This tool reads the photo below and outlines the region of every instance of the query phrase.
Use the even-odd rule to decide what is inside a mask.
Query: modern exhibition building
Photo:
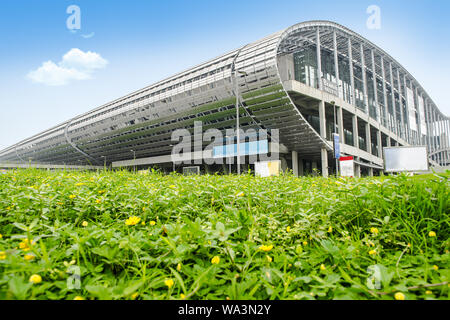
[[[236,96],[240,98],[239,121],[241,129],[253,128],[270,130],[279,129],[279,155],[284,169],[289,168],[296,174],[307,174],[316,169],[327,175],[335,170],[333,147],[333,132],[339,133],[341,155],[355,157],[355,175],[373,175],[383,170],[383,148],[389,146],[427,146],[430,165],[444,166],[449,164],[449,118],[441,112],[417,80],[390,55],[360,35],[336,23],[325,21],[311,21],[298,24],[135,92],[106,104],[14,145],[0,152],[0,163],[29,163],[77,165],[83,164],[110,165],[114,167],[138,166],[142,168],[156,166],[172,170],[171,152],[173,147],[172,132],[177,129],[194,130],[194,121],[202,121],[203,129],[217,128],[223,132],[236,127]],[[202,165],[203,170],[228,170],[229,166],[214,166]]]

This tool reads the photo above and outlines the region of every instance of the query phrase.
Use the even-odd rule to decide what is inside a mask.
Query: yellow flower
[[[405,295],[403,293],[399,292],[397,292],[396,294],[395,292],[394,298],[397,300],[405,300]]]
[[[264,245],[262,245],[258,248],[261,250],[267,252],[272,250],[273,249],[273,245],[268,245],[270,246]]]
[[[157,223],[155,221],[151,221],[148,223],[152,226],[153,226]]]
[[[88,222],[87,221],[83,221],[82,224],[83,227],[87,227],[88,226]]]
[[[97,199],[96,202],[98,204],[102,202],[102,200],[101,199]]]
[[[76,298],[75,296],[73,300],[86,300],[84,298],[80,296],[76,296]]]
[[[431,295],[432,293],[432,291],[428,290],[424,292],[426,293],[424,294]]]
[[[178,270],[176,271],[181,271],[182,266],[181,265],[179,262],[176,269]]]
[[[244,192],[241,192],[236,195],[238,197],[243,197],[245,195]]]
[[[25,260],[29,261],[34,259],[35,257],[34,255],[30,254],[25,254],[24,257]]]
[[[320,270],[324,271],[326,268],[324,264],[321,264],[320,269]]]
[[[375,255],[376,254],[376,250],[370,250],[369,253],[369,255]]]
[[[135,292],[137,293],[132,294],[131,297],[134,301],[137,297],[138,297],[139,293]]]
[[[78,183],[74,186],[81,186],[85,185],[85,183]]]
[[[23,250],[25,252],[29,251],[31,248],[31,246],[35,243],[31,240],[27,239],[23,239],[21,243],[19,243],[19,248]]]
[[[144,220],[143,222],[142,220],[141,225],[145,226],[146,224]]]
[[[434,231],[430,231],[429,233],[429,237],[436,237],[436,233]]]
[[[73,199],[77,196],[75,195],[70,195],[69,198],[71,199]]]
[[[286,229],[287,232],[290,232],[291,229],[289,225]]]
[[[125,223],[126,225],[131,226],[138,224],[141,220],[141,218],[134,216],[132,216],[126,220]]]
[[[437,271],[439,268],[437,265],[433,265],[432,268],[432,269]]]
[[[175,185],[170,185],[169,187],[173,189],[177,188],[176,187]]]
[[[185,295],[181,293],[180,296],[181,299],[184,300],[186,296]]]
[[[0,260],[5,260],[6,258],[6,252],[4,251],[0,251]]]
[[[214,264],[219,264],[220,260],[220,257],[219,256],[215,256],[211,259],[211,263]]]
[[[170,288],[174,285],[174,281],[172,279],[168,279],[164,281],[164,284],[169,288]]]
[[[1,233],[0,235],[0,239],[4,238],[3,237]]]
[[[40,275],[34,274],[29,278],[29,282],[31,282],[35,284],[37,284],[43,281],[42,280],[42,279]]]
[[[266,259],[270,264],[272,262],[272,258],[271,257],[267,255],[266,258]]]
[[[303,245],[305,246],[309,243],[307,241],[303,241]]]
[[[379,230],[377,228],[373,227],[370,229],[370,232],[374,234],[378,234]]]
[[[105,193],[107,191],[103,190],[99,190],[98,193],[101,194]]]
[[[328,231],[328,233],[331,233],[333,230],[332,226],[329,226]]]

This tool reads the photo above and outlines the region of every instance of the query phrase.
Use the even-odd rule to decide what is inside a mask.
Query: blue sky
[[[435,1],[327,0],[306,1],[302,0],[228,0],[224,1],[204,0],[165,1],[141,0],[83,0],[79,1],[51,0],[1,0],[0,8],[0,150],[10,145],[114,99],[205,61],[299,22],[310,20],[330,20],[342,24],[359,33],[382,48],[401,63],[421,84],[444,113],[450,116],[450,104],[447,100],[449,64],[450,0]],[[27,75],[43,66],[44,62],[51,61],[54,68],[72,68],[81,56],[76,54],[62,57],[76,47],[82,53],[96,53],[81,57],[92,62],[76,79],[57,86],[34,81]],[[381,30],[369,30],[365,24],[369,16],[365,11],[371,4],[381,7]],[[81,29],[74,33],[67,28],[66,21],[70,15],[65,11],[72,4],[81,8]],[[40,79],[38,74],[33,79]]]

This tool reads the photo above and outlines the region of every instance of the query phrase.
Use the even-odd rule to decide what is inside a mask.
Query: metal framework
[[[182,128],[193,131],[194,121],[202,121],[204,130],[214,128],[224,131],[234,127],[236,122],[234,70],[243,70],[236,76],[240,97],[239,120],[241,129],[260,128],[280,130],[280,142],[293,152],[293,157],[321,161],[323,174],[327,172],[332,148],[330,133],[338,126],[344,153],[356,156],[359,164],[366,165],[370,173],[380,165],[382,147],[393,145],[427,145],[433,163],[444,165],[449,164],[449,117],[443,115],[426,92],[408,71],[387,53],[358,34],[338,24],[327,21],[309,21],[293,26],[152,85],[106,104],[5,149],[0,152],[0,162],[64,164],[102,164],[107,159],[108,164],[131,159],[131,149],[136,159],[169,155],[171,151],[171,133],[176,129]],[[333,105],[337,106],[337,125],[330,118]],[[308,81],[302,81],[302,70],[307,70]],[[305,64],[309,48],[314,53]]]

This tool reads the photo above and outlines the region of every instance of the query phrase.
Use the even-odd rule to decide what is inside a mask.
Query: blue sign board
[[[340,148],[339,135],[337,134],[333,134],[334,144],[334,154],[336,159],[339,159],[340,157]]]
[[[239,152],[241,156],[253,155],[262,154],[267,154],[269,151],[268,140],[260,140],[256,141],[241,143],[239,145],[240,149]],[[237,144],[228,144],[230,145],[217,146],[213,148],[213,157],[215,158],[232,157],[237,156]]]

